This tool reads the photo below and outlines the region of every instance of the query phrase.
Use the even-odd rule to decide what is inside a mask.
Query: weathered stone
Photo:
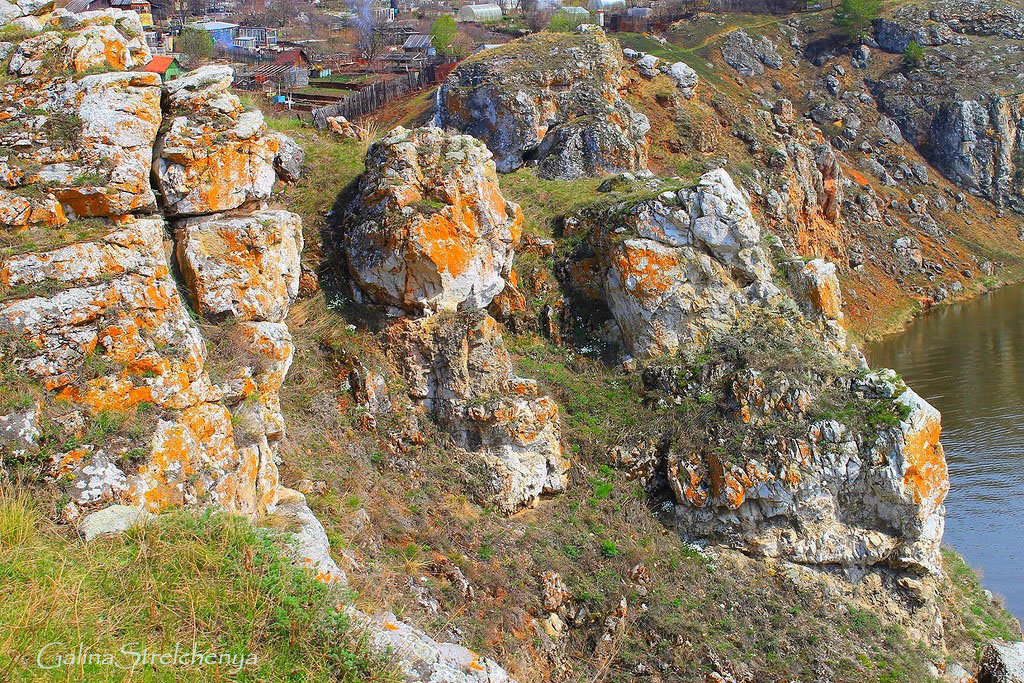
[[[83,516],[78,523],[78,530],[87,542],[103,536],[118,535],[133,527],[144,525],[157,517],[153,514],[140,508],[123,505],[112,505]]]
[[[483,140],[492,152],[499,172],[513,171],[532,159],[537,161],[544,176],[570,178],[589,175],[646,169],[648,120],[631,109],[618,94],[622,84],[621,66],[613,46],[599,29],[570,34],[550,33],[534,34],[463,61],[442,84],[438,98],[437,125],[467,133]]]
[[[721,47],[721,53],[724,61],[735,69],[742,75],[748,77],[760,76],[764,74],[766,66],[777,70],[782,68],[783,61],[777,50],[776,46],[765,36],[756,41],[749,36],[743,29],[737,29],[727,35]]]
[[[194,297],[199,313],[213,319],[232,318],[245,321],[282,321],[290,303],[298,294],[300,271],[300,259],[303,243],[301,219],[298,215],[285,211],[266,210],[238,218],[219,215],[186,219],[175,227],[177,259],[189,293]]]
[[[688,99],[692,98],[695,93],[699,80],[697,73],[690,66],[683,62],[676,62],[666,69],[666,74],[673,80],[683,96]]]
[[[237,208],[248,201],[269,198],[276,180],[275,161],[278,155],[280,140],[266,129],[262,112],[252,111],[210,120],[188,116],[178,116],[173,119],[169,128],[157,141],[154,174],[164,201],[164,210],[169,215],[191,215],[208,214]]]
[[[461,448],[472,453],[485,471],[482,498],[491,501],[503,512],[510,513],[534,504],[541,494],[560,491],[565,487],[568,464],[561,451],[558,407],[548,396],[538,396],[536,382],[515,376],[496,321],[481,312],[398,320],[386,332],[386,348],[408,383],[410,397],[440,424]]]
[[[466,135],[449,135],[434,127],[409,131],[400,127],[371,147],[366,160],[366,172],[359,181],[359,195],[345,212],[344,245],[347,265],[360,297],[381,305],[391,306],[410,312],[450,311],[468,308],[485,308],[504,287],[511,271],[513,251],[521,235],[522,214],[518,206],[502,198],[490,152],[478,141]]]
[[[330,545],[325,529],[309,508],[303,495],[297,491],[281,488],[279,501],[272,518],[282,523],[282,527],[289,530],[286,546],[288,556],[299,566],[312,572],[317,580],[326,584],[347,584],[347,578],[343,570],[339,567],[330,554]]]
[[[986,645],[981,656],[977,677],[977,683],[1024,683],[1024,642],[1015,642],[1009,643],[998,641],[993,641]]]
[[[778,292],[770,280],[770,262],[760,246],[760,229],[742,195],[724,169],[704,174],[694,189],[670,193],[626,207],[613,207],[610,212],[585,213],[574,219],[571,229],[590,231],[590,237],[571,259],[572,286],[585,297],[604,299],[617,322],[630,352],[643,359],[674,352],[681,345],[706,339],[709,333],[728,324],[748,304]]]

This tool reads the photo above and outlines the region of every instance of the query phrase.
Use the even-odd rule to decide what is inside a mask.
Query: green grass
[[[947,639],[951,652],[959,656],[961,662],[970,662],[986,641],[996,638],[1013,642],[1022,638],[1019,622],[1003,608],[998,599],[994,602],[985,594],[978,574],[969,566],[961,555],[949,548],[942,548],[943,567],[947,582],[942,601]]]
[[[577,356],[569,359],[566,351],[534,335],[521,335],[507,338],[508,349],[516,356],[516,368],[523,376],[537,379],[545,392],[552,393],[562,409],[563,435],[574,449],[597,452],[617,443],[627,442],[648,431],[652,424],[653,413],[642,405],[642,391],[637,378],[611,371],[598,360]],[[602,486],[593,493],[605,493]]]
[[[334,204],[339,193],[363,171],[366,145],[354,140],[342,141],[328,132],[320,131],[292,116],[267,116],[267,125],[272,129],[290,136],[307,152],[300,180],[282,190],[281,200],[288,209],[302,216],[307,245],[314,247],[320,244],[320,233],[325,224],[325,217]]]
[[[4,492],[0,498],[0,601],[0,681],[72,680],[123,681],[325,681],[349,683],[392,680],[386,655],[374,652],[336,607],[338,596],[303,570],[295,568],[283,557],[279,540],[242,519],[223,514],[176,513],[162,516],[158,523],[128,531],[124,536],[85,544],[50,525],[30,494]],[[147,648],[150,653],[173,652],[177,642],[180,651],[224,654],[235,660],[214,664],[160,662],[129,668],[141,657],[130,654]],[[45,651],[43,664],[54,664],[59,653],[75,652],[80,642],[98,657],[43,671],[37,667],[37,652],[48,643],[64,643]],[[110,654],[124,669],[113,668],[103,655]]]
[[[598,200],[606,196],[596,190],[603,180],[599,178],[588,178],[580,180],[546,180],[537,176],[534,170],[525,168],[499,177],[499,182],[502,192],[507,199],[517,202],[524,212],[524,233],[546,237],[551,237],[556,219],[571,213],[575,209]]]

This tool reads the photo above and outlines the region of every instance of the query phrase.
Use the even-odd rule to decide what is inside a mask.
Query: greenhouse
[[[574,19],[583,20],[587,20],[590,18],[590,14],[586,8],[577,6],[565,6],[558,11],[567,15],[568,15]]]
[[[592,12],[603,12],[608,13],[625,12],[627,8],[625,0],[589,0],[588,5],[588,9]]]
[[[459,9],[456,17],[458,22],[491,22],[500,20],[502,17],[502,10],[497,4],[489,3],[487,4],[477,4],[465,6]]]

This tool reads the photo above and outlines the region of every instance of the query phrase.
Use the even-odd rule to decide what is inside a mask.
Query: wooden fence
[[[452,65],[443,63],[423,65],[420,69],[403,74],[387,81],[379,81],[367,86],[338,103],[315,109],[311,112],[315,126],[319,128],[327,128],[327,117],[343,116],[351,122],[372,113],[383,107],[387,103],[438,83],[450,72]]]

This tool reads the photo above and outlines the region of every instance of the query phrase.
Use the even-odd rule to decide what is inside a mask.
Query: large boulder
[[[437,128],[405,129],[400,127],[371,147],[366,160],[366,171],[359,181],[358,194],[343,216],[345,260],[359,299],[413,313],[485,308],[507,285],[514,250],[522,231],[522,213],[517,205],[502,198],[490,151],[476,139],[463,135],[449,135]]]
[[[940,548],[944,523],[944,498],[950,486],[940,438],[940,414],[899,380],[892,371],[862,372],[838,362],[828,347],[814,341],[803,351],[808,367],[756,370],[729,358],[710,362],[694,377],[687,369],[674,366],[655,368],[645,374],[645,382],[694,401],[701,394],[717,397],[717,414],[710,423],[710,431],[686,448],[671,449],[666,456],[667,477],[676,499],[675,520],[683,534],[734,547],[754,555],[825,567],[885,567],[914,574],[938,576],[941,572]],[[772,314],[761,315],[740,325],[768,325],[774,334],[800,339],[800,328],[813,329],[808,322]],[[753,347],[740,352],[751,358],[764,351]]]
[[[573,178],[596,174],[647,169],[647,117],[632,110],[621,97],[622,77],[618,51],[598,28],[574,33],[536,33],[462,61],[443,83],[438,94],[437,125],[467,133],[484,141],[493,154],[498,172],[509,172],[536,160],[541,174],[547,177]]]
[[[5,123],[0,142],[7,151],[0,161],[0,224],[15,227],[34,225],[58,226],[78,218],[113,217],[156,208],[149,176],[154,144],[161,118],[159,77],[155,74],[121,71],[149,59],[136,14],[107,9],[65,31],[50,30],[20,42],[11,54],[7,70],[16,77],[0,83],[0,100],[5,103]],[[62,65],[74,73],[99,68],[111,71],[70,78]],[[107,35],[109,46],[94,36],[98,30]]]
[[[705,341],[712,332],[727,327],[748,304],[768,299],[779,292],[771,281],[771,262],[760,245],[761,231],[745,199],[726,172],[721,169],[702,175],[696,187],[664,192],[654,199],[588,210],[570,220],[566,230],[586,232],[588,237],[570,258],[568,269],[572,289],[585,297],[603,299],[618,324],[628,350],[640,359],[673,353],[683,345]]]
[[[724,61],[745,77],[754,77],[763,75],[766,67],[776,70],[781,69],[783,61],[775,45],[766,37],[761,37],[756,41],[742,29],[737,29],[727,35],[721,47],[721,53]]]
[[[197,310],[205,317],[216,319],[229,318],[246,321],[282,321],[290,303],[298,294],[300,274],[300,259],[303,243],[301,219],[297,214],[278,210],[262,210],[247,216],[235,217],[219,215],[190,218],[180,222],[175,228],[177,260],[189,292],[194,295]]]
[[[162,197],[164,212],[170,216],[194,216],[232,210],[252,201],[269,199],[280,173],[281,180],[294,180],[301,166],[301,157],[290,139],[267,129],[262,112],[243,110],[240,100],[229,89],[234,75],[230,67],[213,65],[202,67],[164,85],[165,100],[169,110],[170,123],[157,141],[153,163],[153,174]]]

